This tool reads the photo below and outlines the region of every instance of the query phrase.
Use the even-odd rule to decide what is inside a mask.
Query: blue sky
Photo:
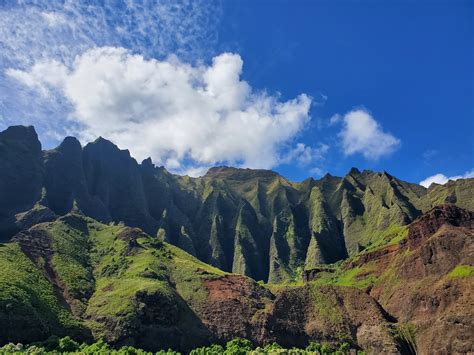
[[[214,164],[272,168],[294,181],[323,174],[343,175],[352,167],[385,170],[405,180],[418,182],[435,175],[432,181],[443,182],[449,178],[474,175],[474,3],[470,1],[364,1],[187,1],[158,3],[106,1],[99,6],[92,2],[3,2],[0,6],[0,130],[11,124],[34,124],[46,149],[55,146],[65,134],[75,134],[84,143],[102,135],[130,151],[139,160],[150,155],[157,164],[163,164],[173,171],[198,175]]]

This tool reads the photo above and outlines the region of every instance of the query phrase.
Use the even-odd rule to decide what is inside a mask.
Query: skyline
[[[360,169],[383,170],[409,182],[444,182],[449,178],[474,177],[473,145],[474,81],[474,45],[473,4],[467,1],[427,3],[423,1],[403,2],[390,1],[385,6],[369,1],[358,3],[298,2],[294,5],[284,2],[161,2],[156,6],[136,1],[99,7],[90,2],[12,2],[0,4],[0,73],[0,130],[12,124],[34,124],[45,149],[54,148],[65,135],[75,135],[84,143],[102,135],[130,153],[139,161],[147,157],[176,173],[198,175],[215,165],[272,169],[291,180],[300,181],[309,176],[317,178],[327,172],[340,176],[354,166]]]

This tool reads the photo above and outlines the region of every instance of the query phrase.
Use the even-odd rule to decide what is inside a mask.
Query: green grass
[[[91,329],[95,337],[111,338],[110,322],[116,322],[117,327],[125,327],[133,323],[141,307],[154,307],[137,301],[142,297],[151,297],[170,305],[176,305],[180,310],[183,306],[182,297],[194,311],[200,310],[207,298],[207,291],[202,285],[204,280],[224,276],[226,273],[200,261],[178,248],[161,242],[143,233],[137,235],[137,247],[128,240],[118,239],[118,234],[128,229],[120,225],[106,225],[80,215],[72,215],[54,222],[41,224],[35,227],[44,233],[51,246],[52,256],[50,261],[39,258],[36,265],[24,254],[17,243],[0,244],[0,309],[12,309],[15,317],[27,316],[39,328],[44,328],[45,335],[51,334],[51,329],[56,334],[64,334],[69,329],[85,326]],[[49,261],[55,281],[60,287],[56,292],[52,282],[45,277],[45,271]],[[61,303],[63,288],[73,312]]]
[[[54,254],[51,261],[52,265],[63,285],[73,297],[83,303],[80,307],[82,312],[84,309],[84,304],[87,300],[87,298],[93,291],[94,286],[90,262],[89,253],[90,245],[88,237],[85,233],[73,228],[63,221],[59,220],[55,222],[47,224],[46,229],[50,237]]]
[[[314,309],[318,316],[327,321],[331,324],[335,325],[342,324],[344,320],[341,309],[337,304],[335,299],[328,297],[321,290],[317,285],[313,284],[310,287],[310,294],[314,305]]]
[[[379,279],[373,274],[375,265],[371,263],[367,263],[367,264],[349,269],[344,269],[340,266],[336,267],[334,272],[321,272],[316,279],[310,282],[315,285],[331,285],[349,287],[354,287],[360,289],[364,289],[369,286],[375,284]]]
[[[207,296],[207,292],[202,286],[202,281],[206,279],[210,279],[226,275],[227,273],[200,261],[176,247],[167,244],[161,257],[167,258],[170,275],[171,280],[175,283],[177,291],[184,300],[190,303],[191,307],[197,310],[201,308]],[[163,255],[167,253],[167,257]]]
[[[457,265],[448,275],[449,277],[454,279],[459,278],[463,278],[470,277],[474,275],[474,267],[469,265]]]
[[[392,224],[382,232],[380,233],[379,237],[372,242],[367,245],[364,252],[370,252],[386,246],[396,244],[405,238],[408,234],[408,226],[404,226],[396,224]]]
[[[140,306],[135,300],[137,294],[152,294],[168,300],[170,304],[177,303],[177,293],[195,310],[199,309],[207,297],[207,293],[202,286],[202,280],[225,275],[225,273],[200,261],[178,248],[165,243],[161,243],[144,234],[136,238],[139,246],[131,255],[124,255],[127,245],[126,241],[114,238],[121,232],[124,227],[96,224],[91,230],[89,237],[92,243],[91,257],[95,281],[95,291],[88,303],[87,314],[91,316],[102,316],[107,318],[122,319],[124,323],[135,314]],[[91,320],[89,325],[99,337],[105,335],[103,325]]]
[[[81,326],[60,303],[56,297],[54,289],[50,282],[46,278],[43,273],[21,250],[17,243],[10,243],[8,244],[0,244],[0,307],[1,313],[9,314],[12,319],[18,319],[20,323],[28,321],[31,327],[38,327],[33,332],[44,330],[46,332],[52,330],[58,334],[64,334],[68,328],[71,332]],[[10,326],[15,331],[15,321],[11,321]],[[28,333],[31,329],[16,329],[16,331],[22,330]]]

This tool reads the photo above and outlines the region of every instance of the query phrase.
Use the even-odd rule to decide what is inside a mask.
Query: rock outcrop
[[[420,217],[409,226],[407,236],[398,243],[390,245],[362,254],[346,265],[347,269],[367,270],[359,274],[364,278],[375,277],[376,281],[367,290],[399,324],[412,326],[417,352],[423,354],[451,354],[455,353],[466,354],[474,351],[472,336],[474,329],[472,313],[474,302],[473,284],[474,268],[474,212],[451,205],[439,205]]]

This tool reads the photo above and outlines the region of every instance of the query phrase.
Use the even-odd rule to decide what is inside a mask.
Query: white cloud
[[[314,168],[310,169],[309,173],[312,175],[317,177],[322,176],[325,172],[324,170],[318,167],[312,167]]]
[[[110,139],[121,147],[129,148],[134,156],[141,159],[151,155],[156,162],[167,166],[176,171],[188,171],[195,174],[203,171],[203,167],[223,162],[233,165],[257,168],[270,168],[282,162],[282,148],[287,147],[309,119],[311,99],[303,94],[292,100],[281,102],[277,97],[261,92],[254,92],[247,82],[240,80],[243,62],[239,55],[227,53],[215,57],[210,66],[185,64],[174,57],[164,60],[146,59],[140,55],[135,55],[123,48],[103,47],[89,50],[77,57],[70,70],[56,62],[37,64],[27,71],[14,70],[9,72],[10,76],[33,88],[44,90],[51,88],[61,91],[73,107],[72,120],[79,125],[78,135],[84,141],[89,141],[100,135]],[[309,148],[303,145],[295,148],[300,152],[293,157],[304,164],[327,151],[328,147]]]
[[[6,74],[22,83],[24,85],[32,89],[35,89],[42,93],[46,97],[51,89],[62,85],[66,79],[68,74],[67,68],[62,64],[54,59],[49,61],[43,61],[36,64],[27,71],[16,69],[7,69]]]
[[[334,114],[334,115],[330,117],[329,124],[329,126],[331,126],[335,125],[339,123],[343,120],[343,117],[339,114]]]
[[[50,27],[54,27],[62,25],[65,25],[67,22],[66,18],[60,13],[54,12],[41,12],[41,15]]]
[[[8,69],[13,70],[30,71],[31,67],[40,63],[56,61],[71,69],[76,57],[89,49],[107,46],[124,47],[147,58],[163,59],[172,53],[178,56],[181,60],[192,63],[210,59],[214,55],[218,37],[217,27],[221,19],[222,5],[220,1],[196,0],[152,0],[76,1],[27,0],[5,1],[0,0],[0,114],[3,118],[2,126],[19,124],[34,125],[47,147],[58,143],[53,139],[48,139],[51,134],[64,136],[68,131],[71,122],[66,122],[65,118],[70,110],[70,104],[60,95],[38,95],[37,91],[28,90],[16,80],[10,80],[6,73]],[[36,87],[44,94],[51,90],[46,83],[44,87]]]
[[[439,173],[429,177],[420,182],[420,186],[421,185],[427,188],[433,183],[440,184],[442,185],[446,183],[450,180],[455,180],[469,178],[474,178],[474,169],[473,169],[469,171],[468,171],[462,175],[452,176],[449,177],[443,174]]]
[[[338,136],[342,139],[342,145],[345,155],[352,155],[358,153],[363,155],[366,159],[375,160],[392,153],[400,146],[400,140],[389,133],[384,132],[380,124],[374,119],[370,113],[362,109],[357,109],[349,112],[342,117],[343,127]],[[334,124],[342,120],[337,116],[333,116],[330,121]]]
[[[296,161],[297,164],[302,167],[306,166],[316,161],[323,160],[330,147],[326,144],[322,143],[318,144],[316,147],[312,147],[308,146],[303,143],[297,143],[293,149],[290,149],[288,153],[281,159],[280,163],[290,163]]]

